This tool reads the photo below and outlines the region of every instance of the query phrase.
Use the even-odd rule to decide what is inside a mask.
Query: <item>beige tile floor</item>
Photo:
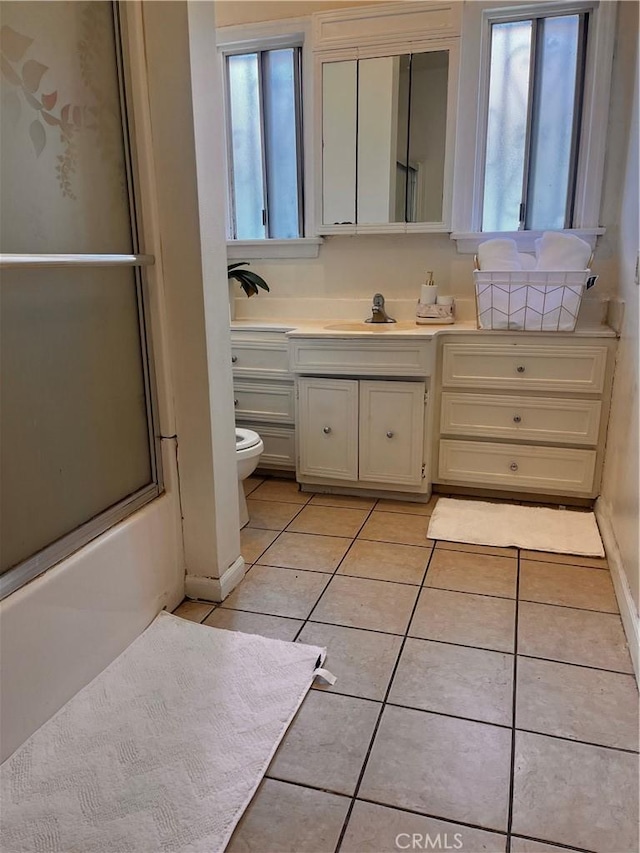
[[[464,853],[541,853],[568,849],[601,853],[635,853],[638,849],[638,694],[606,561],[426,540],[426,531],[436,498],[425,504],[301,493],[293,481],[251,478],[245,482],[252,522],[242,532],[243,554],[250,568],[244,580],[221,606],[185,601],[175,613],[206,625],[328,647],[326,666],[338,677],[334,687],[317,683],[306,698],[228,846],[231,853],[391,853],[401,850],[460,850]]]

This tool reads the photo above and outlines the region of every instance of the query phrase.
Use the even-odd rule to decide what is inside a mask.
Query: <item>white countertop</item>
[[[332,320],[288,319],[280,323],[271,319],[262,321],[257,319],[232,320],[231,331],[284,332],[291,338],[306,337],[358,338],[405,337],[423,339],[430,339],[443,334],[474,333],[478,335],[513,335],[519,332],[479,330],[475,322],[461,321],[444,325],[419,325],[411,321],[399,322],[395,324],[373,324],[360,330],[353,329],[361,324],[356,321]],[[608,326],[600,324],[584,324],[578,326],[574,332],[521,332],[527,335],[538,335],[545,338],[554,337],[558,335],[566,336],[616,338],[616,332]]]

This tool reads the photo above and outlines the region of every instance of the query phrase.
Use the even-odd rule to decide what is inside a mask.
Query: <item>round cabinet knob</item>
[[[525,372],[525,367],[521,365],[516,367],[517,371],[517,372],[522,374],[523,373]]]
[[[327,426],[323,427],[323,433],[328,435],[329,434],[332,432],[331,427]]]
[[[234,365],[238,360],[238,359],[237,355],[232,355],[231,360]]]
[[[392,431],[387,431],[386,434],[387,438],[391,439],[392,438],[394,437],[394,432]]]
[[[517,424],[521,423],[522,419],[521,416],[517,415],[516,414],[513,418],[513,422]]]
[[[511,471],[515,472],[518,471],[518,465],[516,462],[512,462],[509,467]]]

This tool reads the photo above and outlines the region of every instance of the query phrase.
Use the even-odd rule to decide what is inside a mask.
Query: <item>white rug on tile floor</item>
[[[276,749],[312,683],[318,658],[324,658],[325,649],[201,626],[164,613],[107,668],[26,741],[0,768],[2,801],[0,849],[17,853],[24,851],[54,853],[122,853],[127,850],[147,853],[212,853],[223,851],[236,825],[261,780]]]
[[[590,512],[554,509],[543,507],[530,507],[508,504],[440,498],[431,517],[427,538],[491,546],[508,547],[513,546],[525,549],[575,555],[604,557],[605,554],[594,514]]]

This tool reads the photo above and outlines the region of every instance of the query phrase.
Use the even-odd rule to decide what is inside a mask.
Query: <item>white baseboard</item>
[[[234,562],[224,573],[221,578],[214,578],[195,576],[187,574],[185,580],[185,594],[187,598],[207,601],[220,602],[224,601],[231,592],[243,578],[245,574],[245,560],[240,556]]]
[[[637,682],[640,682],[640,621],[626,576],[622,555],[619,548],[611,520],[611,511],[609,505],[599,497],[595,505],[595,513],[609,564],[610,571],[623,625],[627,639]]]

